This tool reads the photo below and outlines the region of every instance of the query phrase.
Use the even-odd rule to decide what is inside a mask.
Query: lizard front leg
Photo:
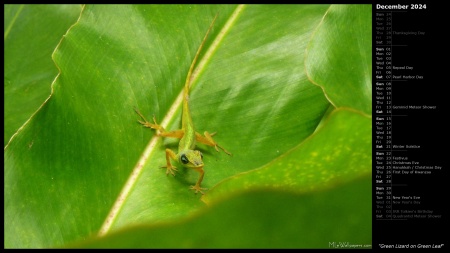
[[[166,168],[166,174],[167,176],[170,172],[174,177],[175,175],[175,171],[177,171],[176,167],[171,164],[170,162],[170,158],[174,159],[172,160],[177,160],[177,156],[172,150],[168,149],[166,149],[166,160],[167,164],[166,166],[162,166],[162,168]]]
[[[206,190],[206,188],[201,188],[200,186],[204,176],[204,172],[203,167],[198,167],[196,168],[192,168],[194,169],[200,173],[200,176],[196,184],[195,185],[190,187],[190,189],[195,190],[195,193],[200,192],[201,194],[205,194],[202,191],[202,190]]]

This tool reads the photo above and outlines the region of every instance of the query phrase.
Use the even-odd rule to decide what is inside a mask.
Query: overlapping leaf
[[[81,9],[81,5],[4,5],[4,111],[4,144],[5,146],[11,137],[39,107],[51,93],[50,85],[58,73],[54,63],[51,58],[52,53],[65,32],[78,19]]]
[[[308,51],[305,64],[307,72],[313,82],[322,87],[330,102],[337,107],[350,107],[370,115],[372,111],[372,52],[371,5],[333,5],[329,10],[315,33],[308,47]]]
[[[212,205],[210,209],[205,210],[191,219],[176,223],[155,226],[144,224],[126,229],[102,238],[95,238],[69,246],[79,248],[309,248],[351,248],[366,249],[371,248],[371,177],[363,177],[344,186],[337,187],[329,191],[317,191],[304,194],[295,194],[291,192],[277,191],[254,191],[239,195],[231,199]]]

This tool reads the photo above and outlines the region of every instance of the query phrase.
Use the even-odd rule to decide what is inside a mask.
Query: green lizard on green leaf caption
[[[183,104],[182,111],[182,129],[171,131],[167,131],[161,126],[157,124],[154,115],[153,118],[153,123],[148,122],[140,112],[135,108],[136,113],[145,121],[138,120],[139,123],[146,127],[157,130],[157,135],[164,137],[180,138],[178,150],[178,155],[170,149],[166,148],[166,159],[167,165],[162,167],[166,169],[166,174],[170,174],[175,175],[176,167],[171,164],[170,159],[176,160],[186,167],[198,171],[200,174],[198,182],[190,188],[196,192],[204,194],[202,190],[207,190],[200,187],[204,176],[204,169],[203,156],[201,152],[197,150],[195,150],[196,142],[200,142],[209,146],[213,146],[218,152],[221,148],[226,154],[231,155],[231,154],[215,142],[212,137],[215,133],[204,132],[204,136],[196,132],[194,126],[188,104],[191,76],[195,64],[208,35],[212,28],[217,17],[216,15],[209,28],[198,49],[188,72],[184,88]]]

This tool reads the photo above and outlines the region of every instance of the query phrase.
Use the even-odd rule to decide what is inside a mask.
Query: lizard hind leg
[[[209,132],[205,131],[204,136],[200,135],[202,134],[196,133],[196,140],[201,143],[211,146],[213,146],[219,153],[219,148],[221,149],[227,154],[231,156],[232,156],[232,154],[222,147],[216,142],[215,143],[214,139],[211,137],[217,133],[215,132],[211,134]]]
[[[200,186],[204,176],[204,172],[203,167],[198,167],[200,168],[192,168],[194,169],[200,173],[200,175],[198,180],[196,184],[190,187],[190,189],[194,190],[196,194],[199,192],[204,195],[203,190],[207,190],[207,188],[201,188]]]
[[[214,144],[214,149],[215,147],[216,151],[220,151],[219,150],[218,148],[222,149],[225,153],[231,156],[232,154],[222,147],[217,144],[218,143],[214,141],[212,137],[212,136],[216,134],[216,132],[215,132],[211,134],[206,131],[205,130],[204,134],[206,138],[207,139],[212,143]]]

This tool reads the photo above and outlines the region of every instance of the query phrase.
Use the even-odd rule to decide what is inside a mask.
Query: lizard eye
[[[184,164],[190,163],[189,162],[189,161],[185,155],[183,153],[180,158],[181,162]]]

